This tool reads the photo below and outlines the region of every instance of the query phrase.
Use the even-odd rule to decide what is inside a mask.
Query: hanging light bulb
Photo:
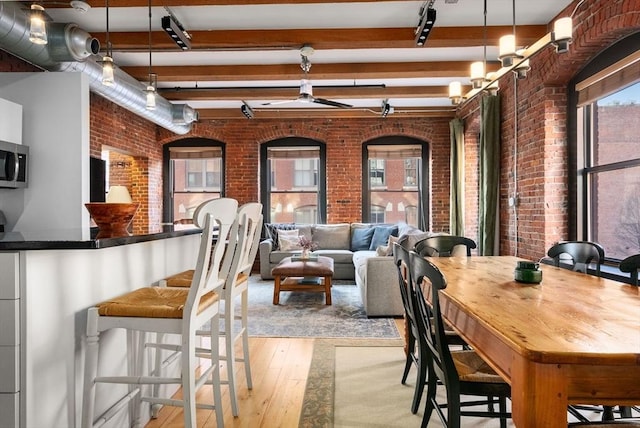
[[[457,81],[454,81],[449,83],[449,97],[452,103],[452,104],[457,105],[461,103],[463,99],[462,94],[462,87],[461,82]]]
[[[568,51],[568,46],[572,41],[572,17],[565,17],[559,19],[554,22],[554,28],[552,34],[552,42],[556,48],[556,53],[564,53]]]
[[[114,67],[113,60],[108,54],[103,57],[102,62],[102,84],[106,86],[113,86],[115,82],[114,81]]]
[[[150,85],[149,84],[146,88],[146,109],[149,110],[155,110],[156,106],[156,92],[154,86]]]
[[[471,70],[470,80],[474,89],[480,89],[485,80],[485,65],[483,61],[476,61],[471,64]]]
[[[503,36],[499,39],[499,54],[498,58],[501,62],[502,67],[510,67],[513,63],[513,59],[517,56],[516,51],[516,42],[515,35],[511,34]]]
[[[46,28],[46,24],[43,16],[45,9],[41,6],[37,4],[31,4],[30,24],[30,28],[29,39],[32,43],[36,44],[43,45],[48,43]]]

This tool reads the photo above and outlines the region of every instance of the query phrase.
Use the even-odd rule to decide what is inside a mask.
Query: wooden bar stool
[[[196,427],[196,390],[210,379],[213,389],[213,405],[198,403],[197,407],[215,409],[217,426],[222,427],[224,423],[221,400],[218,334],[218,329],[210,329],[211,348],[207,356],[212,364],[197,376],[196,330],[208,322],[219,324],[220,296],[227,275],[221,263],[226,247],[225,240],[218,240],[213,248],[213,229],[216,224],[219,233],[225,235],[233,227],[237,217],[237,201],[227,200],[220,203],[215,215],[207,214],[203,222],[203,230],[191,287],[184,289],[145,287],[99,304],[88,310],[87,331],[87,349],[85,365],[84,396],[81,425],[85,428],[102,425],[129,403],[131,410],[131,425],[136,426],[140,424],[140,401],[184,407],[184,427]],[[139,332],[143,338],[145,332],[168,333],[181,335],[182,368],[180,377],[163,377],[155,370],[148,375],[143,375],[143,354],[146,349],[142,340],[139,347],[128,346],[127,351],[130,360],[135,361],[129,368],[127,376],[98,376],[99,337],[102,332],[117,328],[125,328],[129,339]],[[94,417],[96,383],[130,384],[129,392],[100,416]],[[184,399],[180,400],[143,395],[142,384],[168,384],[181,385]],[[156,354],[162,348],[156,347]]]

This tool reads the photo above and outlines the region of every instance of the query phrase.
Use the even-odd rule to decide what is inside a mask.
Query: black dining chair
[[[606,421],[602,422],[596,421],[569,423],[567,427],[574,428],[608,428],[631,427],[640,427],[640,419],[628,419],[626,420]]]
[[[620,271],[630,273],[631,281],[633,285],[640,286],[639,282],[638,273],[640,269],[640,254],[636,254],[628,257],[621,261],[619,267]]]
[[[418,328],[427,346],[426,350],[429,354],[427,380],[426,404],[421,427],[427,428],[432,412],[435,410],[444,425],[450,428],[459,428],[461,416],[490,417],[500,418],[500,428],[505,428],[511,415],[506,408],[506,401],[511,395],[511,387],[473,350],[451,350],[448,345],[445,333],[445,324],[440,311],[438,291],[447,288],[446,280],[438,268],[416,252],[410,252],[411,284],[414,307],[418,308]],[[465,409],[469,406],[477,406],[485,404],[491,401],[498,402],[500,411]],[[446,390],[447,403],[438,403],[436,396],[436,391],[440,383]],[[461,401],[462,396],[488,397],[484,400]],[[425,292],[431,296],[430,305],[425,298]],[[443,408],[447,408],[447,416],[443,413]]]
[[[476,242],[463,236],[447,235],[439,235],[426,238],[417,242],[415,245],[415,251],[422,256],[443,257],[454,255],[458,248],[462,249],[462,246],[466,248],[466,255],[471,257],[471,250],[477,247]]]
[[[600,276],[600,267],[604,261],[605,255],[604,248],[599,244],[588,241],[562,241],[552,246],[547,253],[548,257],[552,258],[553,262],[556,267],[562,267],[567,261],[571,262],[572,270],[587,273],[588,264],[592,263],[596,263],[596,275]]]

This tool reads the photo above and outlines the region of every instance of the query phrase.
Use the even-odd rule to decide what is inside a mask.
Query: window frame
[[[269,166],[268,151],[270,148],[303,147],[319,147],[319,154],[317,174],[317,223],[321,224],[326,223],[327,215],[326,209],[327,203],[326,174],[326,144],[320,141],[301,137],[287,137],[280,139],[274,140],[261,144],[260,149],[260,197],[263,207],[263,215],[265,219],[265,223],[270,222],[272,210],[276,209],[271,207],[271,195],[273,187],[271,182],[271,178],[277,176]],[[293,192],[297,193],[304,192],[305,187],[297,187]]]
[[[595,174],[639,166],[638,159],[614,162],[607,164],[593,165],[592,161],[593,147],[593,121],[592,102],[580,107],[579,100],[580,92],[575,88],[599,73],[621,61],[637,53],[640,45],[640,31],[621,40],[604,50],[593,58],[586,67],[575,76],[569,83],[567,89],[568,96],[567,111],[568,151],[569,216],[569,240],[591,240],[592,226],[591,222],[595,215],[595,208],[590,204],[592,178]],[[605,260],[607,264],[617,264],[620,260],[608,256],[605,250]],[[622,89],[628,85],[623,85],[618,89]],[[619,274],[615,272],[614,277]]]
[[[217,140],[202,138],[193,138],[186,138],[164,144],[163,147],[162,173],[163,177],[163,190],[162,225],[165,226],[173,225],[175,220],[173,215],[174,193],[174,172],[172,169],[170,149],[178,147],[181,148],[192,147],[205,149],[206,148],[216,148],[221,150],[220,181],[221,179],[219,191],[204,189],[196,193],[211,193],[220,194],[220,197],[225,197],[225,183],[226,147],[225,143]]]

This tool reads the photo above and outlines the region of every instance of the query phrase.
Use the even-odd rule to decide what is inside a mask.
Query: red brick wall
[[[583,3],[574,16],[574,40],[566,54],[557,54],[552,46],[547,48],[531,59],[531,70],[527,79],[517,81],[517,90],[512,75],[502,79],[500,83],[502,126],[501,124],[500,254],[514,254],[535,260],[541,258],[555,241],[569,238],[568,176],[575,173],[567,168],[567,116],[566,87],[570,79],[596,54],[625,36],[640,30],[640,0],[595,0]],[[463,107],[458,114],[465,119],[465,131],[467,151],[467,174],[477,165],[472,153],[477,153],[478,105],[476,99]],[[519,198],[519,204],[516,211],[508,206],[508,198],[516,191]],[[567,16],[574,10],[576,1],[558,16]],[[517,138],[513,136],[515,111],[517,114]],[[467,218],[475,213],[468,207]],[[467,179],[467,192],[472,189]],[[466,229],[470,237],[470,227]]]
[[[165,130],[160,131],[160,140],[163,144],[190,137],[210,138],[226,143],[226,196],[238,199],[239,203],[259,200],[259,153],[261,144],[277,139],[294,136],[314,139],[327,144],[327,221],[331,223],[360,221],[362,217],[361,211],[362,153],[362,144],[374,138],[395,135],[413,137],[430,143],[431,153],[432,191],[432,230],[449,230],[449,119],[427,118],[394,118],[390,116],[384,119],[347,119],[289,120],[285,123],[275,120],[217,120],[194,124],[192,132],[184,136],[177,136]]]

